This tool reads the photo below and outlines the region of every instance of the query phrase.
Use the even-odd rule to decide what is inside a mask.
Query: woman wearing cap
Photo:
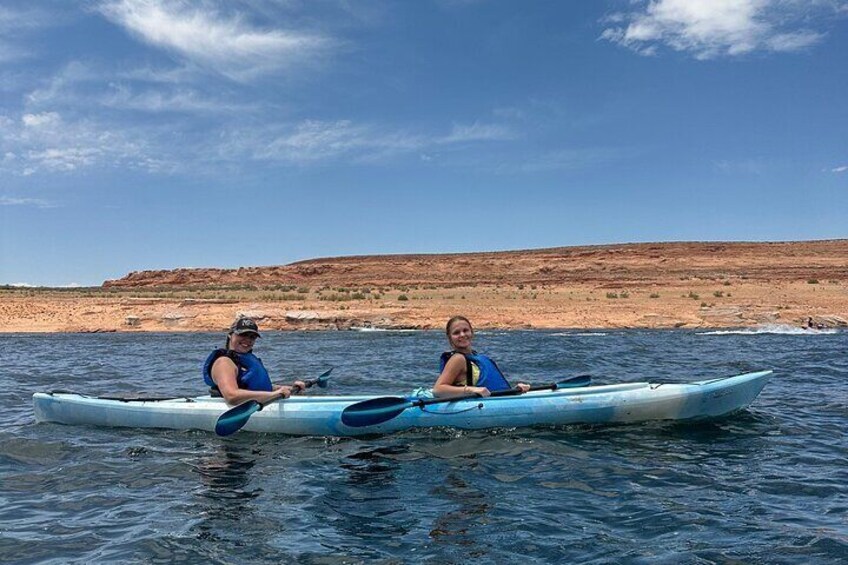
[[[451,350],[441,355],[441,373],[433,387],[433,394],[437,397],[459,396],[473,394],[488,396],[493,392],[512,388],[506,378],[493,360],[486,356],[478,353],[472,349],[473,330],[470,321],[465,316],[454,316],[447,323],[446,332]],[[518,382],[515,388],[523,392],[530,390],[530,385]]]
[[[210,354],[204,363],[203,372],[204,381],[211,387],[210,395],[223,397],[228,404],[233,405],[250,400],[264,401],[279,397],[285,398],[306,388],[302,381],[295,381],[292,386],[274,386],[260,358],[254,355],[252,351],[256,339],[260,337],[258,326],[255,321],[249,318],[238,318],[232,325],[227,336],[225,348],[217,349]]]

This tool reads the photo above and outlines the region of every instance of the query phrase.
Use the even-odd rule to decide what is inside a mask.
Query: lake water
[[[749,410],[717,422],[479,431],[420,431],[362,439],[301,438],[242,433],[223,439],[210,433],[77,427],[34,423],[31,398],[33,392],[60,389],[96,394],[143,392],[194,396],[205,393],[198,369],[207,352],[224,341],[219,334],[130,334],[0,335],[0,563],[359,563],[450,562],[735,563],[846,563],[848,548],[848,332],[812,333],[774,326],[764,330],[723,331],[480,332],[474,345],[495,357],[509,376],[541,384],[579,373],[592,373],[595,382],[652,381],[682,382],[771,368],[776,374]],[[445,342],[440,332],[377,332],[267,333],[256,348],[277,381],[315,376],[334,365],[331,388],[322,394],[399,393],[432,383]]]

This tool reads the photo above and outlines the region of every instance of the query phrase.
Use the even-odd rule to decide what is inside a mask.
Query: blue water
[[[134,334],[2,335],[0,343],[0,563],[271,563],[450,562],[733,563],[846,563],[848,551],[848,331],[829,334],[671,331],[543,332],[482,332],[475,341],[479,350],[491,353],[510,376],[542,384],[578,373],[591,373],[596,382],[655,380],[682,382],[771,368],[777,373],[749,410],[718,422],[479,431],[420,431],[363,439],[300,438],[240,433],[224,440],[210,433],[77,427],[34,423],[31,393],[59,388],[95,394],[132,393],[195,395],[205,392],[198,374],[201,360],[224,336],[208,334]],[[256,348],[277,381],[314,376],[335,365],[330,393],[399,393],[432,382],[444,339],[438,332],[389,332],[267,333]]]

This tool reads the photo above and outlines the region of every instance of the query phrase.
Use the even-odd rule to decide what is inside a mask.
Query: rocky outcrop
[[[306,286],[315,287],[383,287],[391,285],[436,285],[441,287],[473,285],[588,284],[607,285],[663,283],[671,278],[681,280],[812,281],[847,280],[848,274],[848,239],[809,242],[744,243],[654,243],[552,248],[548,249],[483,253],[360,256],[316,259],[278,266],[231,269],[179,269],[167,271],[136,271],[120,279],[103,282],[103,288],[139,288],[152,287],[175,288],[270,288]]]

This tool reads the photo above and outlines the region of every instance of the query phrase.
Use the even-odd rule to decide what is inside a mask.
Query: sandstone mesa
[[[809,318],[826,327],[845,326],[848,319],[848,239],[804,242],[694,242],[603,245],[485,253],[386,255],[313,259],[280,266],[168,270],[134,272],[96,288],[76,290],[0,288],[0,332],[223,331],[236,315],[254,315],[267,330],[378,328],[441,328],[449,316],[459,313],[469,316],[479,328],[690,328],[745,327],[767,324],[801,325]]]

